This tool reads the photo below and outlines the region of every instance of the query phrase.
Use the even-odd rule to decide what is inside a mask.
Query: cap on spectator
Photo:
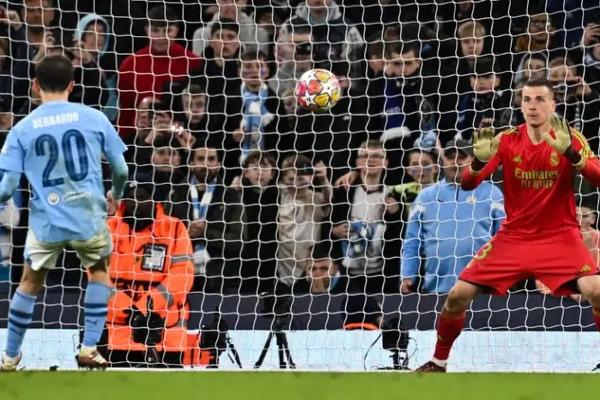
[[[469,156],[473,154],[472,150],[472,146],[470,142],[466,140],[462,139],[451,139],[446,145],[443,152],[459,151],[464,154]]]

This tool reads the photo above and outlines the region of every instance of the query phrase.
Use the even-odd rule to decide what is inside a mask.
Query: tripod
[[[228,334],[225,333],[226,337],[225,340],[226,344],[226,348],[221,348],[215,349],[213,356],[214,362],[206,367],[209,368],[218,368],[219,364],[220,353],[223,351],[229,351],[227,355],[232,363],[235,363],[242,370],[242,365],[240,357],[238,352],[230,338]]]
[[[280,369],[295,369],[296,367],[295,363],[294,363],[290,353],[286,334],[282,329],[284,322],[281,317],[275,317],[273,328],[269,333],[258,360],[254,365],[254,369],[260,368],[265,358],[270,346],[273,336],[275,336],[278,349],[279,363]]]

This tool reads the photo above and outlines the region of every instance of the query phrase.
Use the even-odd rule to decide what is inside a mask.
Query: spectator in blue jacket
[[[402,277],[401,292],[405,294],[417,290],[417,278],[421,278],[420,290],[429,293],[446,293],[455,284],[457,277],[480,247],[484,245],[498,230],[505,216],[503,204],[503,196],[499,188],[490,182],[485,182],[472,191],[463,190],[460,186],[462,171],[470,165],[473,156],[469,142],[459,139],[448,142],[442,157],[445,178],[437,183],[422,190],[416,199],[410,214],[402,252],[401,273]],[[424,267],[424,273],[420,273],[420,267]]]

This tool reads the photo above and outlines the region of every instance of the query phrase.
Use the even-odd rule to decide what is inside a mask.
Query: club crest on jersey
[[[550,165],[553,166],[558,166],[560,161],[559,158],[558,154],[556,152],[552,152],[550,156]]]
[[[60,200],[59,194],[52,192],[48,195],[47,200],[49,204],[54,206],[58,204]]]
[[[469,204],[476,204],[477,202],[477,198],[473,195],[470,196],[466,198],[466,202]]]

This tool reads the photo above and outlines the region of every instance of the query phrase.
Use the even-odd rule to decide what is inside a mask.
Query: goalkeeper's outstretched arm
[[[474,132],[473,137],[473,148],[474,158],[470,167],[463,172],[461,183],[462,188],[466,190],[471,190],[477,187],[480,183],[491,175],[499,166],[501,162],[498,152],[500,145],[501,134],[496,136],[493,128],[484,128]]]
[[[600,161],[596,155],[591,150],[587,141],[579,131],[571,129],[572,141],[571,146],[566,150],[564,154],[583,177],[596,187],[600,187]]]

